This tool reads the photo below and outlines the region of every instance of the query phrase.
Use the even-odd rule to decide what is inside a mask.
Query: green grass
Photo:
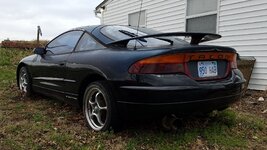
[[[0,77],[0,90],[2,90],[13,83],[15,83],[16,75],[15,77],[16,71],[16,67],[19,62],[21,58],[27,55],[31,54],[31,51],[20,50],[14,49],[0,49],[0,72],[1,70]]]
[[[267,134],[266,119],[261,118],[254,114],[239,112],[233,108],[220,112],[215,112],[208,117],[204,118],[186,118],[181,121],[181,127],[176,131],[166,132],[156,122],[146,123],[138,123],[129,125],[122,131],[118,133],[110,132],[103,132],[101,133],[90,130],[86,127],[82,113],[63,103],[50,99],[36,96],[31,98],[23,98],[16,86],[15,76],[16,74],[16,67],[21,58],[32,53],[29,51],[10,49],[0,49],[0,149],[70,149],[126,149],[130,150],[149,149],[169,150],[182,149],[257,149],[263,149],[267,147]]]
[[[220,145],[226,148],[232,148],[237,147],[242,148],[246,147],[246,141],[242,136],[232,132],[231,128],[230,128],[226,125],[218,123],[213,123],[212,125],[206,128],[203,132],[203,136],[208,142],[209,143],[213,145]]]
[[[7,66],[3,66],[3,68],[1,65],[0,70],[1,71],[0,78],[0,88],[1,90],[5,89],[5,88],[13,83],[14,83],[15,79],[15,75],[14,68],[10,67],[12,68],[8,68]]]

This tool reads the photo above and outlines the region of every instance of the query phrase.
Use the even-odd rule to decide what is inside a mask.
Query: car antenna
[[[140,23],[141,13],[143,2],[143,0],[141,0],[141,3],[139,13],[138,23],[137,27],[137,31],[136,35],[138,36]],[[139,39],[136,39],[135,42],[134,50],[136,50],[137,40]]]

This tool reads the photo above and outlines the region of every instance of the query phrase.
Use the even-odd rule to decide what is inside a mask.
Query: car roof
[[[91,32],[95,29],[99,27],[99,28],[107,26],[116,26],[127,27],[135,29],[137,28],[136,26],[120,25],[87,25],[89,26],[85,26],[77,27],[70,30],[84,30],[90,33]],[[159,32],[155,30],[153,30],[153,32],[152,31],[152,29],[142,27],[138,28],[141,30],[139,31],[144,31],[149,33],[149,32],[156,33],[154,32]]]
[[[104,25],[88,25],[90,26],[86,26],[78,27],[71,30],[84,30],[90,33],[96,28]]]

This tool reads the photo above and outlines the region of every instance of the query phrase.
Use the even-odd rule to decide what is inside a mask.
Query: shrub
[[[36,40],[34,41],[18,41],[4,40],[3,42],[2,40],[1,47],[4,48],[11,48],[26,49],[32,49],[39,46],[45,46],[48,42],[49,41],[42,40],[44,41],[40,41],[39,45],[37,44]]]

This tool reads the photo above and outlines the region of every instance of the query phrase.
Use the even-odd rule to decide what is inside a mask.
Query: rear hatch
[[[128,71],[131,74],[178,74],[176,73],[185,74],[195,80],[202,80],[221,79],[227,77],[231,69],[232,68],[236,68],[236,52],[234,49],[226,47],[198,45],[199,43],[214,40],[222,37],[218,34],[204,33],[197,33],[179,32],[146,34],[146,33],[125,27],[117,26],[119,27],[113,27],[107,26],[102,29],[102,33],[106,35],[112,39],[117,39],[107,44],[107,46],[113,47],[117,49],[120,48],[126,48],[133,51],[138,50],[136,51],[149,50],[166,49],[166,51],[155,56],[150,57],[142,59],[132,64]],[[187,43],[187,39],[191,41]],[[113,28],[112,32],[109,31]]]

